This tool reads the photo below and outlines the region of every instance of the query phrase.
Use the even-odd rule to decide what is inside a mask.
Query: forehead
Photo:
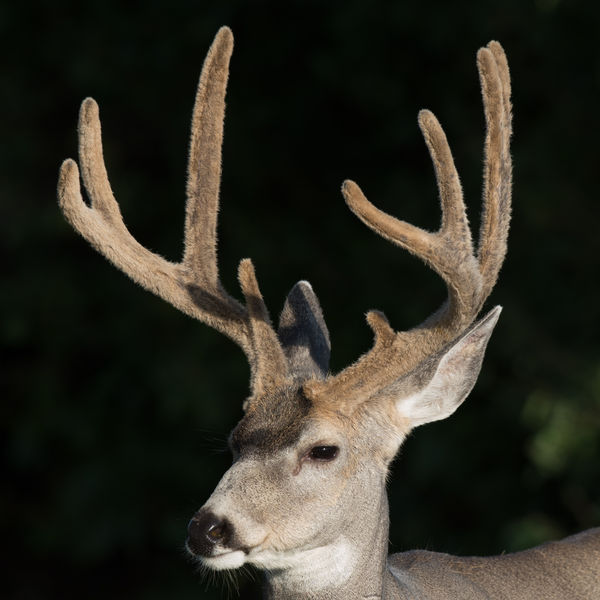
[[[241,451],[264,454],[292,445],[297,441],[309,422],[312,410],[312,403],[298,388],[283,388],[270,392],[252,400],[245,415],[232,432],[230,438],[233,445]]]

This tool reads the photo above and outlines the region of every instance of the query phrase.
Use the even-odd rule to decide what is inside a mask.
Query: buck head
[[[228,569],[250,563],[271,571],[318,569],[321,562],[329,574],[320,581],[347,577],[356,561],[368,559],[376,537],[385,548],[387,533],[387,505],[385,483],[388,466],[407,434],[417,426],[450,416],[463,401],[475,383],[488,339],[501,311],[498,307],[473,324],[494,285],[505,254],[510,212],[511,169],[509,142],[511,132],[510,83],[505,55],[496,41],[478,51],[478,64],[487,126],[482,220],[478,247],[474,250],[458,177],[444,132],[432,113],[422,110],[418,120],[433,162],[442,206],[441,230],[432,234],[381,212],[368,201],[355,183],[346,180],[341,190],[350,209],[379,235],[416,255],[437,272],[447,284],[448,297],[440,309],[413,330],[396,332],[381,312],[371,311],[366,316],[375,338],[372,349],[340,374],[329,375],[329,336],[319,303],[309,284],[300,281],[287,296],[277,332],[272,325],[250,259],[240,262],[239,281],[246,304],[241,304],[225,291],[219,280],[216,257],[216,235],[225,93],[233,41],[229,28],[221,28],[207,56],[200,79],[193,116],[188,173],[184,255],[180,263],[172,263],[142,247],[127,230],[109,184],[103,160],[98,105],[91,99],[85,100],[80,111],[79,142],[83,181],[92,203],[89,207],[82,199],[76,162],[64,161],[59,180],[59,201],[66,218],[88,241],[131,278],[191,316],[219,330],[241,346],[250,361],[252,392],[244,404],[244,416],[228,438],[234,461],[209,499],[191,519],[186,547],[192,555],[213,569]]]
[[[365,520],[370,520],[369,514],[385,520],[385,482],[389,464],[408,433],[418,425],[445,418],[454,412],[470,392],[478,375],[486,345],[500,312],[499,306],[457,339],[407,374],[402,374],[367,394],[355,396],[326,391],[314,393],[314,388],[327,387],[328,336],[316,298],[309,284],[303,281],[293,288],[283,313],[281,330],[289,330],[284,321],[297,309],[295,328],[300,335],[291,337],[290,353],[296,352],[289,378],[251,397],[246,404],[245,414],[228,439],[234,461],[210,498],[190,521],[187,549],[207,566],[216,569],[231,569],[248,563],[270,570],[295,566],[304,561],[317,569],[313,553],[321,552],[336,556],[335,561],[327,561],[328,570],[333,562],[342,572],[350,573],[364,546]]]

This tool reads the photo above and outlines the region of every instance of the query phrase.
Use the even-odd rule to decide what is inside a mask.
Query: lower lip
[[[246,560],[246,553],[240,550],[235,551],[230,551],[216,556],[206,557],[198,557],[202,562],[204,566],[214,570],[221,570],[236,569],[242,566]]]

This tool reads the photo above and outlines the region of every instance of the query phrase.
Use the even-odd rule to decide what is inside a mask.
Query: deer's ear
[[[278,336],[285,354],[288,360],[290,371],[294,377],[303,380],[315,377],[321,379],[326,376],[329,368],[330,348],[329,334],[319,302],[310,284],[306,281],[297,282],[289,293],[280,317],[278,332]]]
[[[462,404],[474,386],[480,370],[487,344],[501,312],[501,307],[497,306],[456,340],[430,363],[424,366],[412,376],[413,384],[408,386],[403,386],[405,391],[400,398],[395,400],[397,410],[401,417],[409,421],[411,428],[427,423],[447,418]],[[413,388],[412,393],[405,390]],[[418,381],[418,386],[414,385]]]

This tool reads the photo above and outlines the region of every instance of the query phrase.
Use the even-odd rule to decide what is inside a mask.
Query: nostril
[[[232,527],[227,519],[221,518],[208,511],[200,510],[191,520],[188,526],[188,534],[187,545],[191,552],[198,555],[210,556],[213,550],[216,545],[227,546],[232,536]]]
[[[206,535],[210,541],[217,543],[226,538],[227,534],[227,525],[225,521],[221,521],[210,526],[206,531]]]

